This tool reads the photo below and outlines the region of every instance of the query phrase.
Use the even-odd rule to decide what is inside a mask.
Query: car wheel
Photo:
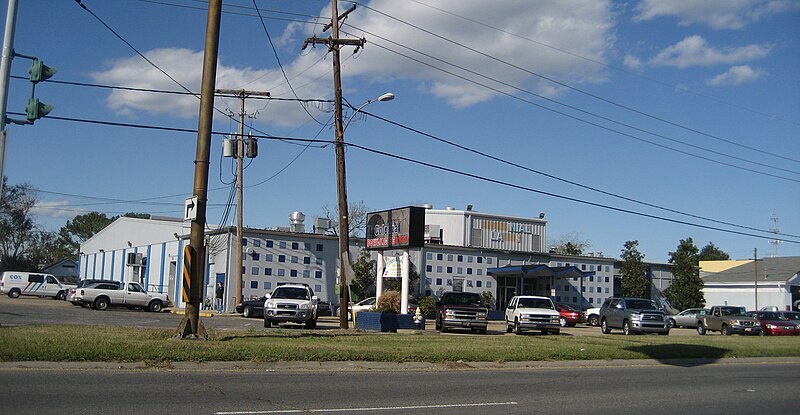
[[[8,293],[8,297],[13,298],[19,298],[21,293],[21,292],[19,289],[15,288]]]
[[[559,323],[561,327],[567,327],[567,323],[568,325],[566,318],[562,317],[559,318]]]
[[[507,333],[511,333],[513,331],[513,327],[509,321],[507,319],[506,321],[506,331]]]
[[[729,326],[723,324],[721,327],[720,333],[724,336],[729,335],[731,334]]]
[[[670,328],[674,328],[677,327],[676,321],[674,319],[670,319]]]
[[[560,330],[553,330],[550,332],[554,335],[560,335]]]
[[[163,303],[159,300],[154,300],[149,304],[148,309],[151,312],[155,312],[157,313],[162,311],[163,307]]]
[[[65,300],[66,295],[64,291],[59,291],[56,296],[55,299],[57,300],[61,300],[61,301]]]
[[[608,326],[607,321],[608,320],[604,319],[600,322],[601,330],[601,331],[603,334],[607,334],[611,333],[611,329]]]
[[[264,318],[264,328],[269,328],[273,325],[272,324],[271,320]]]
[[[108,300],[105,298],[101,297],[101,298],[96,299],[93,304],[93,308],[96,310],[105,310],[109,307]]]
[[[308,329],[315,329],[316,327],[317,320],[315,319],[311,319],[305,323],[305,328]]]
[[[623,320],[623,331],[624,335],[628,335],[632,334],[632,333],[629,321],[625,320],[624,322]]]
[[[767,336],[770,334],[766,332],[766,331],[762,329],[759,333],[760,336]]]
[[[699,335],[704,335],[706,334],[706,330],[703,324],[698,322],[697,331]]]
[[[595,315],[590,315],[588,318],[588,324],[592,326],[598,326],[599,324],[599,317]]]
[[[661,332],[657,333],[660,335],[669,335],[669,331],[663,331]]]
[[[520,326],[519,322],[517,318],[515,318],[514,321],[514,332],[516,335],[520,335],[522,334],[522,330]]]
[[[252,317],[253,315],[251,306],[248,305],[244,307],[243,312],[243,317],[248,318]]]
[[[478,332],[483,335],[487,334],[487,329],[480,329]]]

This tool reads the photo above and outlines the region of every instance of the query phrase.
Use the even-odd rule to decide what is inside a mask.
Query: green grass
[[[536,335],[516,336],[480,335],[458,336],[422,335],[413,333],[385,334],[357,332],[315,332],[296,330],[209,331],[209,341],[181,340],[175,338],[175,330],[166,329],[67,325],[32,325],[13,327],[0,327],[0,361],[108,361],[119,362],[142,361],[159,362],[182,361],[347,361],[420,362],[477,361],[491,362],[628,359],[652,358],[657,359],[688,358],[773,357],[800,357],[800,337],[771,338],[732,336],[546,336]]]

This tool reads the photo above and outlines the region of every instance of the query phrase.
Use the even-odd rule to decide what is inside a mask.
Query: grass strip
[[[164,329],[75,325],[27,325],[14,327],[0,327],[0,361],[98,361],[121,362],[144,361],[159,362],[182,361],[249,361],[260,362],[283,361],[355,361],[416,362],[481,361],[488,362],[576,360],[705,358],[712,359],[738,357],[800,357],[800,337],[686,336],[554,336],[446,335],[405,333],[393,334],[356,332],[319,332],[285,329],[234,331],[209,331],[209,341],[176,340],[174,329]]]

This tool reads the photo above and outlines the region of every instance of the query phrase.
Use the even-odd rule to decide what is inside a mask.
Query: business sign
[[[391,210],[369,213],[367,217],[367,224],[366,237],[367,249],[380,249],[414,247],[422,247],[424,243],[425,209],[421,207],[408,207]]]
[[[398,257],[394,256],[395,257],[385,257],[385,266],[383,276],[385,278],[402,278],[402,259]]]

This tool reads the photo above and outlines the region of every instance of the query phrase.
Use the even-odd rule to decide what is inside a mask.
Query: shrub
[[[423,297],[419,299],[418,305],[421,310],[422,314],[427,318],[431,318],[435,317],[435,301],[433,297],[429,296],[427,297]]]
[[[481,294],[481,298],[483,306],[490,310],[495,308],[495,303],[493,293],[490,291],[485,291]]]
[[[376,309],[378,312],[399,314],[401,309],[401,293],[397,291],[385,291],[379,297],[376,305]]]

